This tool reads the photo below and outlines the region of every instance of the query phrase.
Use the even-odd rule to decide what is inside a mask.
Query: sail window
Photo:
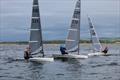
[[[38,5],[38,0],[34,0],[34,4],[33,2],[34,5]]]
[[[37,12],[35,13],[39,12],[39,9],[38,8],[33,8],[33,12]]]
[[[90,26],[90,28],[93,28],[93,26]]]
[[[92,35],[96,35],[95,34],[94,30],[91,30]]]
[[[37,19],[32,19],[32,23],[38,23],[40,21]]]
[[[73,18],[74,17],[75,18],[79,18],[79,15],[74,14]]]
[[[76,6],[76,7],[80,8],[80,3],[78,2]]]
[[[80,11],[75,11],[74,14],[80,14]]]
[[[79,18],[80,17],[79,13],[80,15],[80,11],[75,11],[74,14],[73,18],[74,17],[75,18]]]

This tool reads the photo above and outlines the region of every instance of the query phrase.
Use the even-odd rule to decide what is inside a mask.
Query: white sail
[[[42,37],[41,26],[40,15],[39,11],[39,7],[38,0],[33,0],[32,14],[31,25],[30,34],[30,38],[29,45],[31,52],[32,55],[39,53],[43,54],[44,56],[43,49]]]
[[[81,4],[80,0],[78,0],[75,7],[74,14],[73,15],[71,24],[70,29],[67,30],[69,30],[67,40],[66,38],[66,42],[65,45],[66,43],[66,48],[68,52],[71,52],[78,51],[79,54],[79,47],[80,33],[80,8]]]
[[[102,48],[102,47],[99,40],[98,36],[94,27],[92,23],[92,22],[88,16],[89,26],[90,32],[92,45],[94,51],[100,52]]]

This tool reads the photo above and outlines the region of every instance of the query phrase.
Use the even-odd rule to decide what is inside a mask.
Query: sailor
[[[60,50],[62,55],[67,54],[69,53],[66,52],[66,48],[62,46],[60,46]]]
[[[27,60],[30,58],[30,49],[31,48],[27,47],[24,52],[24,59]]]
[[[105,55],[106,53],[107,55],[108,49],[107,45],[104,50],[102,51]]]

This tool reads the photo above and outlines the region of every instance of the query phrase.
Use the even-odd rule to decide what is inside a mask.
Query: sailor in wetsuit
[[[104,54],[107,54],[108,50],[108,47],[104,47],[106,48],[102,51]]]
[[[69,53],[66,52],[66,48],[61,46],[60,45],[60,50],[62,55],[67,54]]]
[[[24,52],[24,59],[27,60],[30,58],[30,49],[31,48],[27,47]]]

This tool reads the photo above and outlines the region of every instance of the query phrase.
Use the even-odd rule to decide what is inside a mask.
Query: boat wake
[[[106,66],[120,66],[117,62],[113,62],[106,64],[102,64],[92,65],[91,67],[93,68]]]

